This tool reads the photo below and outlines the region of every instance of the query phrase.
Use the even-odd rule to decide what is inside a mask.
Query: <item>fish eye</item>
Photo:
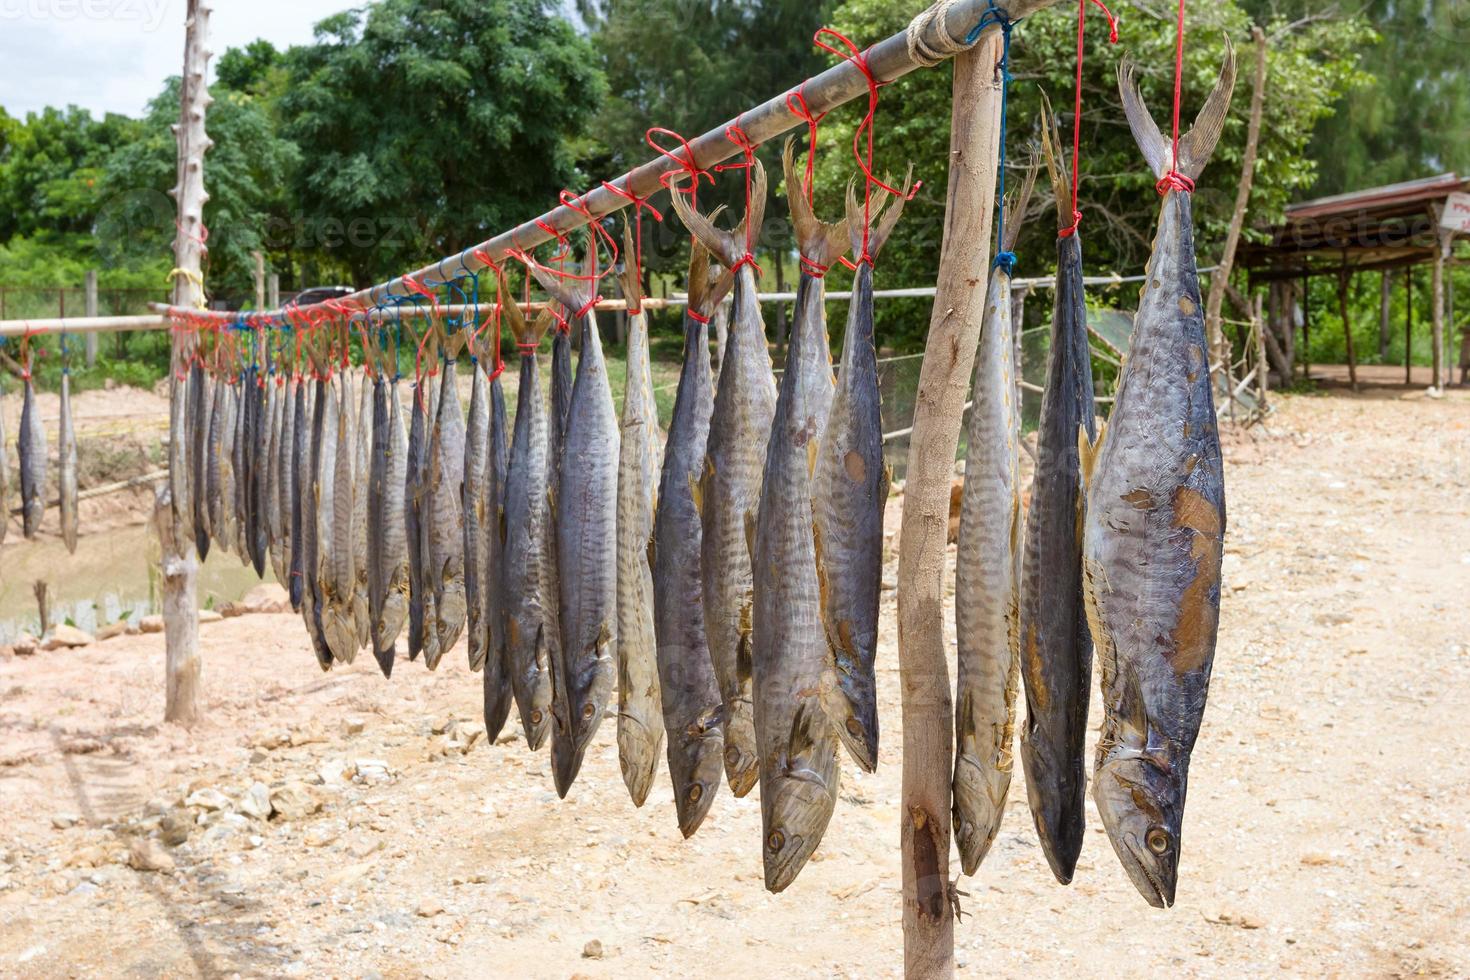
[[[703,786],[697,783],[690,786],[687,795],[690,803],[698,803],[702,797],[703,793]]]
[[[593,703],[589,702],[583,708],[581,713],[584,720],[589,720],[596,714],[596,707]]]
[[[775,851],[779,851],[785,846],[785,838],[783,833],[779,830],[775,830],[768,836],[767,843],[770,850]]]
[[[1145,842],[1150,851],[1157,855],[1164,855],[1171,847],[1171,838],[1167,831],[1157,826],[1149,830],[1146,836]]]
[[[724,755],[726,762],[732,765],[737,764],[740,760],[740,751],[739,747],[732,744],[726,747]]]
[[[845,724],[847,731],[854,736],[860,736],[864,733],[861,723],[855,718],[849,717]]]
[[[530,715],[531,724],[539,725],[542,721],[544,716],[542,710],[538,708],[533,710]]]

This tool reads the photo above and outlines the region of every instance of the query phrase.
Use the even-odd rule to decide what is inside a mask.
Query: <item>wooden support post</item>
[[[1267,62],[1267,38],[1261,27],[1253,27],[1252,33],[1255,49],[1255,69],[1246,143],[1236,198],[1220,260],[1216,269],[1211,275],[1205,319],[1212,360],[1218,363],[1226,379],[1226,392],[1230,390],[1230,358],[1222,328],[1221,311],[1252,187],[1264,103]]]
[[[268,274],[266,282],[266,304],[269,309],[280,309],[280,277],[278,273],[272,272]]]
[[[180,118],[175,130],[178,147],[177,185],[171,192],[177,202],[178,232],[174,244],[173,304],[184,307],[203,307],[205,299],[201,269],[204,252],[203,209],[208,197],[204,187],[203,157],[212,144],[205,133],[205,115],[210,102],[206,84],[208,21],[211,10],[207,0],[188,0]],[[191,534],[185,534],[180,516],[188,501],[174,499],[173,487],[187,486],[187,480],[173,474],[158,494],[155,519],[162,555],[162,596],[166,651],[166,721],[189,725],[201,718],[199,697],[202,668],[198,649],[197,560]],[[188,335],[181,332],[173,336],[173,360],[176,376],[189,357]],[[173,400],[186,398],[184,386],[176,383],[170,385]],[[171,463],[184,455],[170,450]]]
[[[94,268],[86,271],[84,287],[85,293],[85,314],[87,318],[94,318],[98,316],[98,273]],[[98,336],[94,333],[89,333],[84,336],[85,364],[89,369],[95,366],[98,353]]]
[[[1356,371],[1356,358],[1354,338],[1349,312],[1348,292],[1351,274],[1346,267],[1346,258],[1344,258],[1344,267],[1338,272],[1338,288],[1339,310],[1343,325],[1350,384],[1352,391],[1356,393],[1359,389]]]
[[[1270,326],[1265,319],[1264,297],[1257,293],[1255,300],[1254,312],[1257,380],[1260,408],[1265,410],[1269,386],[1269,373],[1265,338]]]
[[[1303,376],[1304,380],[1310,381],[1311,356],[1311,344],[1310,329],[1311,325],[1310,308],[1310,276],[1304,276],[1302,280],[1302,324],[1303,336],[1302,359],[1304,371]]]
[[[1412,385],[1412,347],[1413,315],[1413,269],[1410,267],[1405,269],[1405,285],[1406,305],[1405,328],[1405,349],[1404,360],[1406,385]]]
[[[1439,229],[1432,267],[1432,289],[1433,380],[1430,389],[1442,390],[1448,386],[1449,374],[1446,352],[1445,301],[1445,260],[1448,255],[1452,240],[1449,230]],[[1434,207],[1434,213],[1436,226],[1441,208]]]
[[[254,272],[253,277],[254,281],[255,311],[267,310],[266,301],[265,264],[263,253],[259,251],[252,251],[251,255],[254,263]]]
[[[953,709],[946,657],[943,586],[952,476],[986,296],[997,176],[1001,79],[998,73],[1000,38],[993,35],[954,59],[951,147],[945,222],[934,307],[917,390],[904,493],[898,576],[898,633],[903,717],[901,830],[902,904],[907,979],[951,977],[954,971],[954,919],[949,872],[951,845],[951,784],[953,760]]]
[[[1392,270],[1384,270],[1380,275],[1380,311],[1379,334],[1379,362],[1386,364],[1390,340],[1391,326]]]

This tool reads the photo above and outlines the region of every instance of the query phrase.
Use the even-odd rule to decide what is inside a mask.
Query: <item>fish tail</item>
[[[1065,229],[1073,226],[1073,217],[1067,209],[1070,205],[1070,173],[1065,159],[1059,149],[1062,145],[1056,117],[1044,90],[1041,94],[1042,104],[1041,146],[1043,157],[1057,206],[1058,229]]]
[[[512,300],[505,303],[503,313],[513,337],[518,345],[528,349],[539,345],[542,338],[552,322],[551,316],[539,316],[529,323],[519,305]]]
[[[543,288],[556,300],[571,311],[580,310],[594,299],[597,289],[597,235],[588,233],[587,256],[580,273],[585,279],[565,278],[556,271],[531,266],[531,272]]]
[[[1137,86],[1134,62],[1125,58],[1118,68],[1119,91],[1132,133],[1155,176],[1161,179],[1173,169],[1193,181],[1201,174],[1220,138],[1232,96],[1236,70],[1233,46],[1226,37],[1226,56],[1216,83],[1197,117],[1193,128],[1179,137],[1179,158],[1176,165],[1170,140],[1163,135],[1144,103]]]
[[[848,250],[850,235],[846,221],[831,223],[820,220],[816,215],[801,178],[796,172],[794,157],[794,138],[788,138],[783,148],[782,160],[790,211],[800,252],[805,263],[820,268],[828,268]]]
[[[672,202],[681,220],[697,240],[706,247],[715,258],[728,267],[733,267],[744,254],[747,240],[753,242],[758,238],[763,219],[767,187],[765,169],[757,159],[752,164],[750,209],[740,226],[730,232],[717,228],[714,223],[722,208],[718,208],[707,216],[696,211],[680,192],[671,195]]]
[[[1008,252],[1013,250],[1024,224],[1029,201],[1034,188],[1040,164],[1034,152],[1029,159],[1025,178],[1019,190],[1010,193],[1003,203],[1005,222],[999,251]]]
[[[894,229],[906,203],[912,182],[912,165],[906,174],[902,193],[896,196],[880,188],[873,192],[866,207],[858,201],[854,182],[849,182],[846,199],[848,231],[854,255],[865,258],[876,258]]]

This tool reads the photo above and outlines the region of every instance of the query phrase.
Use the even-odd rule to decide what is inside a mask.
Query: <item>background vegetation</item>
[[[831,23],[863,46],[901,29],[918,5],[875,0],[581,0],[571,10],[544,0],[380,0],[324,19],[312,43],[282,51],[261,40],[218,57],[209,124],[209,286],[214,297],[238,306],[252,303],[252,251],[260,250],[286,290],[331,282],[363,286],[490,236],[551,206],[560,188],[582,189],[648,158],[642,135],[651,124],[699,133],[833,63],[810,43],[814,30]],[[1266,121],[1248,221],[1255,234],[1275,223],[1291,201],[1470,166],[1470,71],[1464,59],[1470,16],[1457,0],[1217,0],[1190,5],[1184,84],[1186,115],[1192,115],[1217,73],[1228,35],[1242,58],[1241,79],[1225,136],[1197,194],[1202,265],[1217,255],[1238,179],[1250,92],[1249,29],[1258,23],[1271,38]],[[54,289],[79,286],[86,269],[99,269],[104,296],[162,297],[170,259],[177,83],[174,78],[138,119],[57,107],[16,120],[0,110],[0,285],[47,291],[8,294],[11,316],[52,312]],[[1155,0],[1118,3],[1120,44],[1109,46],[1102,17],[1091,16],[1083,82],[1082,229],[1089,272],[1137,273],[1148,251],[1158,198],[1118,106],[1114,75],[1125,53],[1139,63],[1145,98],[1165,125],[1172,79],[1173,5]],[[914,73],[882,91],[876,130],[877,168],[898,175],[910,164],[924,184],[879,262],[879,285],[921,285],[931,282],[940,243],[949,119],[949,68]],[[1071,133],[1076,6],[1063,2],[1018,26],[1014,34],[1009,149],[1013,178],[1037,140],[1043,91]],[[864,108],[854,104],[824,120],[818,152],[818,211],[834,217],[853,167],[850,138]],[[779,146],[761,148],[774,188],[761,248],[763,264],[789,284],[795,268],[779,173]],[[1044,275],[1052,268],[1057,204],[1042,180],[1021,240],[1019,274]],[[879,343],[895,351],[916,349],[928,324],[926,304],[880,303]],[[666,223],[649,229],[644,262],[654,274],[677,275],[685,260],[684,233],[666,207]],[[1377,276],[1364,276],[1355,288],[1350,314],[1366,361],[1378,359]],[[1315,309],[1312,361],[1341,359],[1341,330],[1324,282]],[[103,347],[112,367],[158,359],[162,345],[135,338]],[[1428,274],[1415,288],[1416,357],[1427,357]],[[722,174],[701,204],[740,203],[739,171]],[[1405,297],[1398,279],[1389,361],[1401,356]],[[1097,300],[1127,308],[1134,296],[1120,289]]]

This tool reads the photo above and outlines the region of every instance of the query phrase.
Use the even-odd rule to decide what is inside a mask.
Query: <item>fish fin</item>
[[[1096,439],[1090,439],[1084,424],[1078,423],[1078,438],[1079,464],[1082,486],[1084,491],[1090,487],[1097,460],[1106,431],[1106,420],[1100,420],[1098,426],[1098,434]]]
[[[656,554],[656,538],[652,535],[650,535],[645,545],[646,557],[650,570],[655,566]]]
[[[818,743],[822,729],[830,724],[817,699],[805,697],[798,707],[794,717],[788,739],[786,766],[789,771],[804,767],[796,762],[808,756]]]
[[[514,300],[509,300],[502,306],[502,313],[512,336],[518,345],[528,347],[539,344],[551,322],[551,318],[538,315],[534,321],[528,323],[524,313]]]
[[[906,203],[912,183],[912,165],[906,174],[902,192],[896,196],[882,189],[874,190],[865,213],[858,201],[854,182],[850,182],[847,189],[847,224],[853,252],[860,257],[865,244],[868,258],[876,258],[896,225]],[[863,236],[867,227],[866,243]]]
[[[1005,220],[1004,231],[1000,245],[1001,251],[1012,251],[1025,222],[1027,211],[1040,166],[1039,160],[1033,150],[1028,160],[1026,174],[1020,189],[1010,194],[1003,204]]]
[[[703,515],[703,491],[702,480],[698,479],[691,473],[688,478],[692,502],[698,516],[702,519]]]
[[[742,609],[742,628],[737,639],[735,660],[736,676],[742,683],[749,680],[753,677],[753,643],[750,628],[749,630],[751,605],[745,605]]]
[[[757,516],[755,511],[746,511],[744,515],[744,530],[747,549],[750,560],[753,566],[756,559]]]
[[[818,440],[814,438],[808,439],[806,447],[807,451],[808,473],[809,478],[814,473],[819,453],[818,444]]]
[[[848,225],[842,221],[831,223],[819,220],[807,195],[803,180],[797,175],[794,160],[794,136],[785,142],[782,155],[783,170],[790,210],[801,255],[809,263],[821,268],[829,267],[849,249]]]
[[[1162,179],[1174,163],[1180,173],[1193,180],[1202,172],[1219,139],[1229,107],[1235,78],[1235,59],[1233,47],[1226,37],[1227,53],[1216,84],[1197,117],[1194,128],[1179,137],[1179,161],[1172,161],[1173,150],[1169,139],[1164,136],[1144,103],[1135,78],[1136,64],[1126,57],[1120,64],[1118,70],[1119,91],[1133,136],[1155,176]]]
[[[507,522],[503,505],[496,506],[496,525],[499,544],[503,548],[507,539]]]

